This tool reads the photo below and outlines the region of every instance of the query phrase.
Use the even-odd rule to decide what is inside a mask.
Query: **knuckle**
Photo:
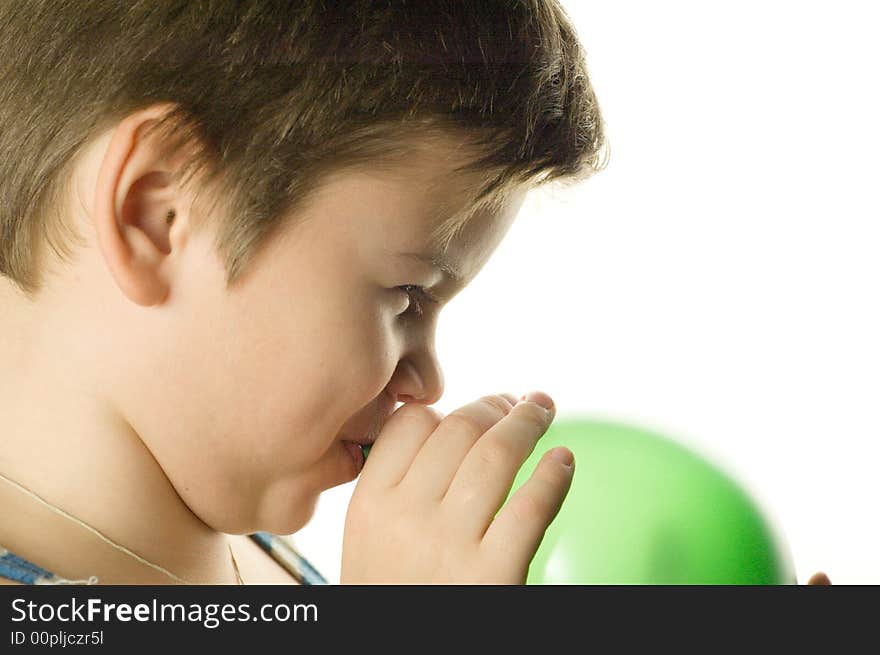
[[[432,407],[415,403],[406,403],[397,409],[394,416],[403,418],[409,420],[413,419],[431,422],[438,423],[442,420],[442,414],[437,410]]]
[[[479,400],[493,410],[494,410],[502,416],[507,415],[511,409],[511,404],[506,398],[497,394],[485,396]]]
[[[505,462],[515,458],[517,454],[514,446],[511,442],[501,439],[491,439],[484,442],[479,450],[480,462],[487,466],[496,468],[503,466]]]
[[[448,426],[455,430],[461,431],[476,437],[482,436],[484,428],[478,420],[466,413],[460,410],[456,410],[449,414],[443,421],[444,425]]]
[[[444,418],[443,413],[433,407],[423,406],[424,411],[430,416],[435,424],[439,424]]]

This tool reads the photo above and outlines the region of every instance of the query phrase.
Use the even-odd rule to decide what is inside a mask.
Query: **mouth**
[[[366,456],[369,452],[378,435],[379,430],[371,429],[367,434],[362,437],[355,439],[348,438],[340,440],[348,452],[354,464],[356,473],[359,474],[363,468],[366,460]]]
[[[365,457],[362,445],[357,442],[343,440],[342,442],[341,442],[348,452],[351,458],[355,468],[356,475],[360,473],[363,468],[365,461]]]
[[[360,426],[345,430],[340,436],[339,440],[348,452],[353,462],[357,475],[362,470],[366,457],[382,430],[386,422],[395,409],[396,401],[392,398],[383,396],[379,403],[378,414],[374,415],[373,421],[367,426]]]
[[[378,435],[376,430],[371,430],[365,435],[358,438],[354,438],[351,436],[347,436],[341,439],[342,441],[355,444],[362,446],[366,446],[371,445],[375,442]]]

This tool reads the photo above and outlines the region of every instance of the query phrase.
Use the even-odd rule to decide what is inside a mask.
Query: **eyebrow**
[[[426,255],[419,253],[405,252],[407,253],[397,253],[397,257],[407,258],[431,265],[444,272],[449,277],[460,284],[464,282],[464,277],[460,271],[453,266],[445,259],[436,255]]]

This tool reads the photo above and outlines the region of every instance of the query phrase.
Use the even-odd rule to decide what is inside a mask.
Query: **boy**
[[[517,470],[553,418],[552,400],[539,391],[520,403],[511,395],[487,396],[445,417],[429,407],[444,391],[432,341],[440,309],[477,274],[507,231],[528,189],[544,181],[584,179],[600,167],[602,123],[573,28],[555,0],[469,3],[339,2],[125,2],[39,0],[0,6],[0,152],[0,280],[0,414],[3,418],[0,546],[38,566],[40,580],[115,583],[294,583],[291,571],[278,566],[248,534],[291,534],[308,522],[320,491],[356,478],[363,461],[360,446],[381,434],[350,506],[345,536],[342,582],[522,582],[544,531],[564,498],[573,473],[569,450],[549,452],[528,486],[493,520]]]
[[[356,478],[364,461],[359,445],[377,440],[345,519],[342,582],[523,582],[532,556],[567,492],[574,469],[570,451],[555,448],[496,518],[516,472],[554,416],[551,398],[537,391],[521,402],[506,394],[485,397],[444,417],[429,407],[444,391],[432,340],[440,309],[478,273],[507,231],[529,188],[551,180],[581,181],[602,167],[603,124],[573,28],[555,0],[452,2],[242,2],[33,0],[0,5],[0,191],[0,363],[0,476],[0,558],[14,580],[119,584],[309,582],[265,555],[284,546],[265,535],[293,533],[309,521],[320,491]]]

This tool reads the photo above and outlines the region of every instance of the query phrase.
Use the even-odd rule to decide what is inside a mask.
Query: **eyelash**
[[[405,313],[409,313],[411,307],[416,309],[414,311],[417,316],[423,315],[423,307],[419,299],[428,304],[435,304],[439,301],[424,288],[418,285],[404,285],[397,288],[405,292],[410,299],[410,303],[409,307]],[[409,290],[416,290],[414,294]]]

